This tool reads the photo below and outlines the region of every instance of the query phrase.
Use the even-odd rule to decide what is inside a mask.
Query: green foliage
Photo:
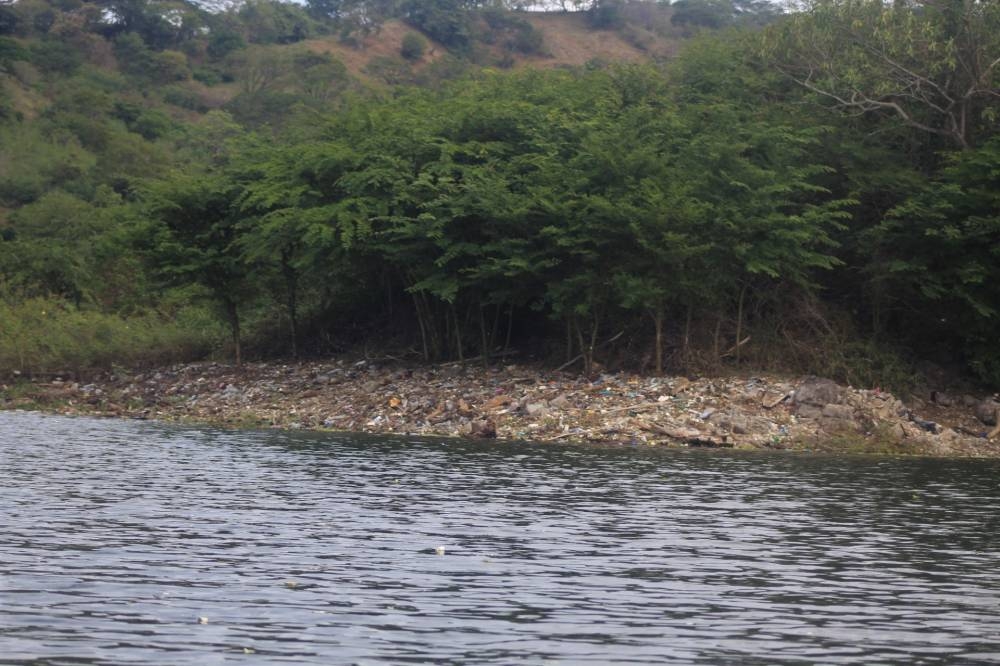
[[[622,4],[621,0],[595,0],[588,11],[587,16],[589,24],[596,29],[613,29],[620,28],[624,23],[624,18],[622,14]]]
[[[319,27],[306,10],[297,4],[273,2],[265,0],[252,0],[241,4],[238,11],[239,17],[246,27],[250,42],[258,44],[289,44],[301,41],[319,32]]]
[[[31,62],[45,72],[65,75],[73,73],[82,63],[81,53],[70,45],[58,40],[50,39],[33,44],[31,48]]]
[[[412,62],[418,61],[423,57],[427,47],[427,41],[417,33],[409,32],[403,37],[401,44],[400,55],[405,59]]]
[[[202,309],[187,307],[168,318],[154,313],[143,313],[128,317],[105,313],[91,308],[79,308],[62,300],[40,297],[24,299],[5,296],[0,299],[0,371],[7,373],[16,370],[25,374],[63,372],[85,373],[97,369],[109,370],[114,366],[128,366],[165,364],[203,356],[218,346],[224,333],[210,314]]]
[[[664,16],[684,27],[729,27],[724,36],[707,29],[662,67],[594,63],[579,69],[499,73],[474,68],[477,42],[490,41],[504,64],[545,50],[542,35],[518,13],[465,0],[312,2],[306,7],[256,0],[219,14],[143,0],[85,3],[22,0],[0,9],[0,143],[0,270],[5,314],[23,320],[0,333],[0,358],[12,367],[100,366],[137,320],[168,323],[185,312],[211,319],[213,335],[158,339],[138,334],[135,354],[184,353],[220,342],[219,321],[228,328],[237,355],[247,327],[262,349],[294,353],[374,331],[418,348],[427,359],[492,354],[510,339],[532,353],[565,339],[567,360],[579,354],[591,369],[600,340],[626,328],[635,342],[650,341],[658,366],[709,356],[709,365],[761,363],[788,369],[774,351],[786,344],[788,364],[864,384],[904,384],[909,370],[898,359],[911,352],[965,362],[986,382],[1000,383],[997,351],[1000,145],[997,141],[997,3],[884,3],[873,0],[821,0],[758,31],[776,12],[757,0],[686,0],[645,19],[641,29],[673,34]],[[296,41],[336,29],[357,39],[374,33],[388,17],[401,17],[452,51],[425,64],[426,40],[410,32],[397,55],[372,58],[365,72],[384,84],[365,89],[339,59]],[[587,11],[595,26],[628,31],[644,9],[608,0]],[[33,348],[22,331],[52,323],[53,339]],[[806,311],[837,312],[844,324],[796,313],[802,303]]]
[[[4,37],[0,37],[0,68],[7,69],[11,63],[19,60],[24,61],[29,60],[31,57],[29,50],[24,48],[17,40]]]
[[[389,56],[377,56],[371,59],[365,68],[365,72],[387,84],[392,85],[399,85],[409,82],[412,78],[412,71],[408,63],[400,57],[388,55]]]
[[[470,19],[463,0],[403,0],[400,5],[402,13],[406,20],[436,41],[451,49],[464,50],[470,46]]]
[[[8,126],[0,128],[0,203],[7,206],[13,206],[30,203],[45,194],[49,189],[69,186],[83,178],[85,173],[97,163],[94,156],[86,150],[72,137],[46,135],[42,128],[37,126],[27,127]]]
[[[778,24],[764,36],[762,52],[782,71],[826,105],[843,112],[871,114],[929,134],[951,148],[967,148],[975,144],[981,131],[992,133],[996,116],[995,92],[1000,82],[1000,3],[949,1],[914,5],[903,2],[886,3],[879,0],[811,0],[808,10]]]
[[[213,59],[223,59],[231,53],[246,47],[246,43],[242,36],[238,32],[222,30],[224,31],[213,32],[210,37],[207,48],[207,52]]]

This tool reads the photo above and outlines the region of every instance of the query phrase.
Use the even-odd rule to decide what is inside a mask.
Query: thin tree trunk
[[[573,318],[567,316],[566,321],[566,362],[569,363],[573,358]]]
[[[508,309],[508,322],[503,351],[503,355],[506,356],[510,345],[512,333],[514,306],[511,304]]]
[[[484,363],[484,367],[488,367],[490,362],[490,350],[491,346],[486,326],[484,307],[480,302],[479,309],[479,321],[481,340],[481,353]]]
[[[655,340],[655,361],[656,371],[658,375],[662,375],[663,371],[663,322],[664,316],[662,308],[654,312]]]
[[[592,363],[593,359],[592,354],[592,346],[588,345],[585,340],[582,328],[579,324],[579,320],[574,315],[573,321],[582,355],[584,363],[584,375],[590,375],[592,368]]]
[[[740,291],[738,302],[737,320],[736,329],[736,343],[735,356],[736,364],[739,365],[741,358],[741,347],[745,294],[748,286],[744,284]]]
[[[715,363],[717,366],[721,364],[720,339],[723,315],[721,313],[717,316],[717,320],[714,333],[713,347]]]
[[[234,348],[235,365],[242,366],[241,337],[240,322],[237,305],[233,300],[227,300],[225,304],[227,315],[229,319]]]
[[[298,276],[297,272],[290,262],[288,257],[283,252],[282,259],[282,272],[285,279],[286,287],[286,304],[288,311],[290,323],[291,351],[293,358],[298,358],[298,325],[297,306]]]
[[[595,313],[591,331],[589,347],[589,363],[590,369],[588,370],[588,374],[592,370],[594,361],[594,356],[599,328],[599,316]]]
[[[689,360],[690,336],[690,332],[692,320],[692,307],[689,303],[686,313],[685,324],[683,339],[682,356],[686,371]]]
[[[424,317],[417,293],[413,293],[412,296],[414,303],[415,311],[420,332],[421,338],[423,358],[425,362],[430,362],[430,357],[427,332],[424,321]]]
[[[495,309],[493,322],[489,338],[489,346],[491,350],[495,348],[499,329],[499,324],[501,313],[501,304],[496,304]]]
[[[454,334],[459,362],[464,364],[464,355],[463,344],[461,334],[461,325],[457,318],[457,313],[453,303],[450,307],[455,329]]]

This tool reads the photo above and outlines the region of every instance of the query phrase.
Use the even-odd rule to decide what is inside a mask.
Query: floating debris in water
[[[198,624],[202,624],[202,625],[210,623],[208,617],[202,616],[201,616],[197,618]]]
[[[435,553],[438,555],[443,555],[446,553],[446,549],[444,545],[440,545],[435,548]]]

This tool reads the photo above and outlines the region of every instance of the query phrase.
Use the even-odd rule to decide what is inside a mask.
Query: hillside
[[[731,368],[819,374],[858,386],[908,388],[918,383],[918,362],[1000,386],[996,323],[1000,306],[995,174],[1000,154],[995,90],[1000,89],[1000,4],[972,3],[950,24],[928,7],[833,1],[787,16],[756,0],[686,0],[670,5],[602,1],[576,13],[535,14],[456,0],[287,4],[254,0],[214,13],[177,0],[22,0],[0,6],[0,371],[43,372],[196,359],[211,354],[268,357],[374,347],[393,357],[438,361],[505,358],[512,351],[593,374],[610,367],[697,373]]]

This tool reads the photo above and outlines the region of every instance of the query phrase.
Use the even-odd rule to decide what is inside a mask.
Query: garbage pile
[[[495,367],[456,364],[410,367],[341,360],[290,364],[249,364],[239,367],[210,363],[186,364],[140,374],[116,373],[84,386],[57,378],[17,398],[7,398],[7,407],[41,406],[64,413],[189,421],[240,427],[265,427],[590,443],[755,449],[790,449],[935,455],[1000,456],[999,401],[934,392],[927,401],[911,400],[909,406],[883,390],[855,390],[818,377],[793,379],[764,376],[662,377],[617,373],[590,378],[526,365]]]

